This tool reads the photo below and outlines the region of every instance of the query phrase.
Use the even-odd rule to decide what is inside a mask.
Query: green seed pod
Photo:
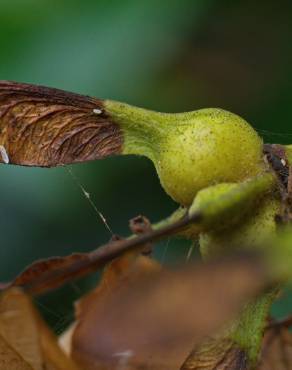
[[[0,163],[48,167],[76,163],[103,158],[110,155],[131,154],[145,155],[153,161],[164,189],[175,200],[182,205],[189,206],[198,191],[212,185],[224,182],[239,182],[259,174],[264,168],[261,139],[248,123],[236,115],[220,109],[205,109],[187,113],[169,114],[150,111],[114,101],[92,98],[60,90],[39,86],[6,81],[0,81]]]
[[[244,120],[235,114],[219,109],[204,109],[188,113],[168,114],[153,112],[111,101],[105,101],[105,107],[111,118],[121,126],[125,136],[123,154],[134,154],[145,155],[153,161],[159,176],[161,183],[165,190],[174,200],[183,205],[190,205],[198,191],[214,184],[224,182],[238,182],[261,173],[265,167],[262,158],[262,141],[253,128]]]

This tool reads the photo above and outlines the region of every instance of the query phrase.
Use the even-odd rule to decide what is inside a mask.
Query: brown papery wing
[[[118,125],[113,122],[104,110],[103,101],[98,99],[80,95],[56,89],[28,84],[5,81],[0,81],[0,162],[31,166],[50,167],[93,160],[120,153],[122,149],[122,135]]]

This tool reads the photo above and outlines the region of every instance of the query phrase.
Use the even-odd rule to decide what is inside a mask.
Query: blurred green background
[[[40,84],[104,98],[110,98],[153,109],[172,112],[192,110],[204,107],[221,107],[242,115],[270,142],[292,143],[292,41],[292,4],[290,0],[267,1],[188,0],[148,1],[126,0],[0,0],[0,79],[13,80]],[[90,250],[109,240],[109,233],[68,172],[66,168],[42,169],[1,166],[0,196],[1,202],[0,223],[1,237],[0,260],[0,281],[7,281],[36,258]],[[98,209],[103,213],[114,233],[128,235],[128,220],[141,213],[155,221],[169,214],[176,206],[162,190],[152,164],[144,158],[124,157],[72,166],[74,173],[91,196]],[[61,332],[72,317],[72,303],[97,277],[90,277],[47,296],[36,300],[57,332]],[[162,261],[183,262],[190,246],[184,241],[172,242],[162,242],[156,252]],[[292,309],[292,296],[288,292],[274,310],[280,316]]]

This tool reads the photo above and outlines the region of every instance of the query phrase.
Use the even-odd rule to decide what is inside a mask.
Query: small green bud
[[[248,248],[258,246],[264,246],[271,238],[275,236],[277,227],[275,218],[277,214],[279,214],[281,206],[280,200],[271,195],[268,195],[258,204],[243,215],[243,219],[239,221],[238,218],[222,220],[221,227],[216,230],[200,234],[200,248],[203,258],[215,257],[226,253],[228,248],[233,250],[236,248]]]

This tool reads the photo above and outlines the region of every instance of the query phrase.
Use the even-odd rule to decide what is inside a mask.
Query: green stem
[[[271,306],[276,297],[278,289],[273,289],[268,293],[257,298],[254,302],[247,304],[239,318],[234,324],[231,330],[230,337],[234,342],[238,344],[241,349],[245,351],[252,366],[257,363],[262,341],[264,330],[267,324],[267,320]]]
[[[120,125],[124,133],[124,143],[123,154],[130,154],[143,155],[154,161],[156,156],[159,152],[161,138],[164,135],[167,125],[173,121],[173,114],[165,114],[132,106],[124,103],[108,100],[107,99],[104,103],[107,113],[109,113],[113,120]]]

